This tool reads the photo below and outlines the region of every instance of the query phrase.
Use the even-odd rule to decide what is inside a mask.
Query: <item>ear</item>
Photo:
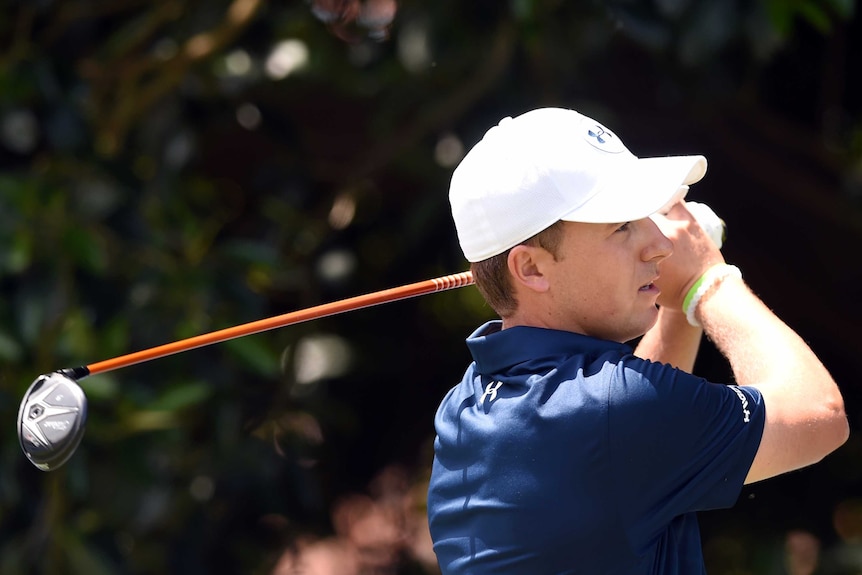
[[[552,256],[545,250],[536,246],[518,245],[510,249],[507,261],[508,267],[517,291],[522,287],[535,292],[546,292],[549,288],[549,281],[544,272],[546,261]]]

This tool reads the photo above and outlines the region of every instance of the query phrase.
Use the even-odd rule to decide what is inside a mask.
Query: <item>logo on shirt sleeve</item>
[[[744,423],[748,423],[750,420],[750,416],[749,403],[747,397],[735,386],[730,386],[739,398],[741,402],[742,406],[743,414],[743,419]]]

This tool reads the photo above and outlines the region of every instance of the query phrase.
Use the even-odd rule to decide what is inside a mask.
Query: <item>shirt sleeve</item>
[[[759,391],[751,387],[713,383],[667,365],[630,356],[614,366],[608,393],[608,433],[613,477],[618,495],[619,512],[632,527],[633,538],[648,540],[664,529],[675,517],[690,512],[729,507],[736,502],[760,443],[765,421],[765,408]]]

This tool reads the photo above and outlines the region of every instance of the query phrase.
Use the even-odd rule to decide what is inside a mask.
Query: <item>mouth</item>
[[[641,292],[649,292],[658,291],[658,289],[654,282],[659,278],[656,277],[650,282],[646,284],[641,286],[638,291]]]

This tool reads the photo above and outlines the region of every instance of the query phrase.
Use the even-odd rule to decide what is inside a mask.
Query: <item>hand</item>
[[[702,276],[705,271],[714,265],[724,263],[724,259],[719,249],[713,242],[686,206],[684,201],[679,201],[664,215],[656,214],[651,217],[659,228],[674,244],[674,253],[659,264],[660,279],[656,282],[661,291],[658,301],[659,305],[668,309],[680,311],[686,294],[693,284]]]

